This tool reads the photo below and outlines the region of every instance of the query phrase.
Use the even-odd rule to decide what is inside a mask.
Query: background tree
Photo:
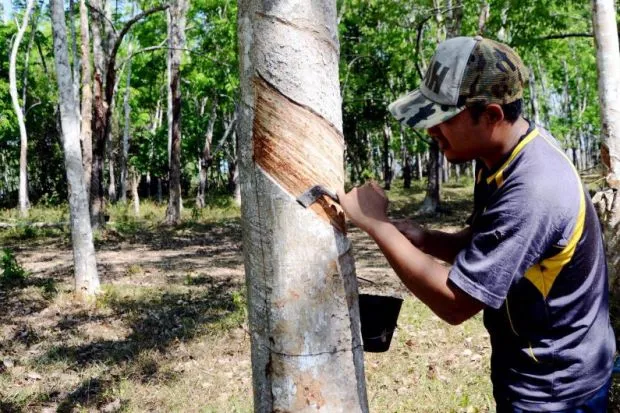
[[[88,198],[85,190],[84,177],[79,139],[79,120],[77,114],[77,103],[73,94],[71,69],[69,61],[63,0],[50,0],[56,74],[60,94],[59,101],[66,174],[69,187],[69,201],[71,221],[71,236],[73,248],[75,281],[75,293],[79,296],[88,297],[97,293],[99,289],[99,282],[88,205]]]
[[[80,9],[81,63],[81,115],[80,138],[82,145],[82,156],[84,171],[84,178],[86,193],[90,195],[90,187],[92,175],[92,113],[93,109],[92,90],[92,72],[90,48],[90,40],[89,21],[86,0],[80,0],[79,11]]]
[[[19,207],[21,216],[27,216],[29,207],[27,169],[27,147],[28,141],[26,127],[24,119],[24,113],[26,105],[25,101],[20,105],[18,96],[17,87],[16,64],[17,54],[24,34],[28,26],[30,15],[34,5],[34,0],[28,0],[24,14],[22,23],[18,30],[17,34],[13,43],[10,60],[10,70],[9,75],[11,100],[13,104],[19,126],[20,136],[19,179]],[[27,72],[24,78],[27,79]],[[29,50],[25,53],[29,54]]]
[[[166,215],[166,224],[178,224],[181,219],[181,153],[181,74],[180,70],[182,51],[185,45],[185,28],[187,5],[186,0],[179,0],[172,3],[169,11],[169,32],[168,73],[169,87],[168,114],[169,156],[169,200]]]
[[[94,0],[91,4],[94,20],[91,26],[93,37],[93,53],[95,65],[93,128],[94,141],[93,146],[93,164],[91,184],[91,219],[95,227],[105,225],[104,212],[104,158],[106,154],[106,145],[110,136],[112,115],[114,108],[114,99],[116,92],[117,68],[117,56],[123,40],[133,25],[152,14],[166,9],[168,6],[156,6],[133,16],[123,24],[122,28],[118,31],[113,27],[109,17],[107,17],[100,0]]]

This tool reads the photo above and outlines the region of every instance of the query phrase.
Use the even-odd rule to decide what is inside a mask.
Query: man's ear
[[[497,104],[490,104],[486,106],[485,115],[490,123],[495,124],[493,123],[498,123],[504,120],[504,114],[501,105]]]

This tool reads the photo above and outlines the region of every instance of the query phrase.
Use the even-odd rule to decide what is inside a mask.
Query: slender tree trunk
[[[112,146],[112,137],[111,133],[108,133],[106,139],[107,140],[106,147],[106,156],[108,176],[108,202],[115,203],[117,199],[115,172],[115,161],[114,152]],[[110,119],[107,120],[110,121]]]
[[[122,147],[121,170],[121,200],[124,204],[127,200],[127,191],[128,169],[129,139],[131,107],[129,101],[130,97],[131,77],[131,58],[127,64],[127,70],[126,87],[124,99],[124,123]],[[130,44],[128,54],[131,55],[132,48]]]
[[[403,186],[406,190],[411,188],[412,174],[413,171],[411,163],[411,158],[407,153],[404,158],[403,171]]]
[[[392,173],[390,159],[390,145],[392,134],[391,129],[388,124],[384,124],[383,129],[383,151],[382,155],[383,165],[383,169],[384,189],[390,190],[391,186],[392,178]]]
[[[619,294],[620,289],[620,198],[617,193],[620,188],[620,98],[620,56],[614,0],[593,0],[593,25],[597,50],[598,84],[601,118],[601,158],[607,169],[606,180],[609,190],[596,194],[593,199],[597,205],[604,225],[607,246],[609,269],[613,295]]]
[[[484,35],[485,31],[486,22],[487,22],[490,15],[490,5],[488,0],[482,0],[480,3],[480,12],[478,22],[478,29],[477,33],[480,35]]]
[[[428,172],[428,179],[426,196],[420,209],[424,213],[430,214],[436,212],[439,206],[440,177],[438,165],[439,161],[439,147],[435,141],[431,141],[429,149],[430,156],[427,168]]]
[[[180,160],[181,150],[181,81],[180,77],[181,51],[185,43],[185,25],[187,6],[187,0],[178,0],[171,3],[169,14],[169,42],[170,48],[168,56],[169,62],[169,105],[168,127],[171,139],[169,163],[169,200],[166,215],[166,224],[177,225],[181,219],[181,186],[180,182],[181,174]]]
[[[92,22],[91,26],[93,42],[93,57],[95,72],[93,96],[94,100],[92,130],[93,148],[90,190],[90,201],[91,221],[93,228],[103,227],[105,224],[104,215],[104,188],[103,184],[105,149],[105,145],[106,141],[105,136],[107,104],[104,97],[104,87],[105,69],[107,65],[103,48],[102,29],[102,18],[99,12],[96,11],[92,13]],[[91,0],[90,3],[96,10],[102,11],[102,5],[101,0]]]
[[[450,177],[450,165],[445,155],[442,155],[441,160],[441,167],[443,176],[442,181],[444,183],[449,181]]]
[[[531,109],[532,113],[531,113],[533,121],[538,125],[540,124],[539,110],[537,90],[536,83],[535,75],[533,70],[529,70],[529,85],[530,95]]]
[[[84,180],[86,188],[86,193],[90,195],[90,189],[93,157],[92,156],[92,113],[93,109],[92,92],[92,71],[89,48],[90,46],[90,38],[88,17],[88,13],[85,0],[80,0],[80,23],[81,45],[81,62],[82,68],[81,89],[82,93],[81,110],[81,127],[82,157],[84,173]]]
[[[162,181],[161,177],[157,177],[157,200],[158,204],[161,204],[163,201],[163,194]]]
[[[16,64],[18,50],[28,25],[29,18],[34,5],[34,0],[28,0],[23,18],[22,23],[18,28],[18,31],[13,43],[10,57],[9,70],[9,84],[11,98],[18,122],[20,134],[19,190],[18,194],[20,215],[26,218],[30,205],[28,195],[27,162],[27,149],[28,141],[23,109],[19,102],[17,87]]]
[[[60,98],[60,107],[65,164],[69,191],[69,200],[71,223],[71,232],[74,256],[75,292],[80,297],[88,297],[97,293],[99,289],[99,280],[97,271],[95,253],[89,216],[88,199],[85,189],[84,179],[79,138],[79,121],[76,110],[77,104],[73,96],[71,69],[69,63],[64,9],[62,0],[51,0],[51,10],[55,61]]]
[[[422,162],[423,164],[422,156],[420,152],[417,152],[416,155],[416,160],[417,174],[418,180],[422,180],[423,178],[423,171]]]
[[[201,158],[199,160],[199,182],[196,200],[196,208],[204,208],[205,204],[205,195],[207,188],[207,174],[212,162],[212,155],[211,150],[214,126],[216,121],[217,115],[216,108],[217,110],[217,99],[214,99],[212,105],[211,112],[205,135],[205,139]]]
[[[232,193],[236,204],[241,207],[241,186],[239,181],[240,177],[239,168],[238,152],[239,154],[237,134],[234,130],[232,138],[233,139],[232,150],[232,155],[229,161],[229,167],[232,171],[232,181],[230,184],[231,193]]]
[[[72,57],[72,84],[73,88],[74,98],[76,102],[80,102],[80,55],[78,55],[77,46],[77,36],[74,23],[75,19],[74,10],[74,0],[69,0],[69,12],[70,22],[69,26],[71,35]],[[80,114],[80,110],[79,105],[76,105],[76,109],[78,118],[79,119]]]
[[[364,377],[363,354],[359,326],[357,285],[349,242],[345,236],[344,216],[338,213],[337,205],[324,198],[306,210],[294,200],[312,185],[321,184],[333,189],[342,188],[344,183],[343,157],[344,147],[338,74],[339,46],[336,22],[336,1],[262,0],[239,0],[238,31],[240,61],[241,99],[238,124],[244,246],[251,340],[255,412],[368,412]]]
[[[135,167],[131,166],[129,174],[131,178],[131,188],[134,213],[135,216],[138,217],[140,216],[140,202],[138,189],[140,181],[140,175],[135,168]]]
[[[97,11],[92,13],[93,19],[92,29],[93,39],[93,51],[95,66],[93,135],[94,139],[93,150],[93,166],[91,184],[91,219],[95,227],[105,225],[104,214],[104,191],[103,180],[106,145],[110,135],[110,131],[114,99],[117,84],[116,79],[116,56],[124,37],[135,23],[152,14],[166,9],[169,5],[156,6],[133,17],[125,23],[121,30],[116,31],[112,28],[110,19],[101,16],[105,12],[100,0],[90,0],[90,6]],[[103,30],[105,37],[101,36]]]

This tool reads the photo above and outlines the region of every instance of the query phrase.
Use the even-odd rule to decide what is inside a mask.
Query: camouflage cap
[[[523,91],[528,77],[528,73],[520,58],[509,46],[480,36],[474,37],[456,37],[442,42],[438,47],[430,63],[423,82],[419,89],[401,97],[390,105],[388,109],[401,122],[416,129],[427,129],[448,120],[462,111],[470,104],[479,103],[489,104],[493,103],[502,104],[510,103],[523,97]]]

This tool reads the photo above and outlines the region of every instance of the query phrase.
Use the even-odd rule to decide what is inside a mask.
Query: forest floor
[[[238,209],[225,202],[215,202],[202,212],[187,210],[183,225],[173,228],[158,225],[166,207],[145,204],[139,221],[123,205],[112,208],[108,228],[96,235],[98,268],[104,291],[94,304],[79,304],[72,299],[72,254],[67,230],[19,228],[0,231],[0,245],[11,250],[18,262],[29,273],[25,280],[0,289],[0,412],[252,412],[250,348],[246,314],[241,229]],[[385,353],[365,353],[365,372],[371,412],[486,412],[494,410],[489,375],[489,341],[479,315],[457,327],[448,326],[406,291],[375,245],[355,227],[350,231],[361,292],[378,289],[405,298],[390,350]],[[445,185],[442,191],[444,213],[429,218],[415,213],[424,195],[421,185],[406,191],[399,189],[391,191],[390,214],[395,217],[410,216],[429,227],[457,231],[471,210],[471,186]],[[66,211],[39,212],[41,217],[53,215],[59,221],[67,220]],[[14,219],[6,210],[1,221]]]

